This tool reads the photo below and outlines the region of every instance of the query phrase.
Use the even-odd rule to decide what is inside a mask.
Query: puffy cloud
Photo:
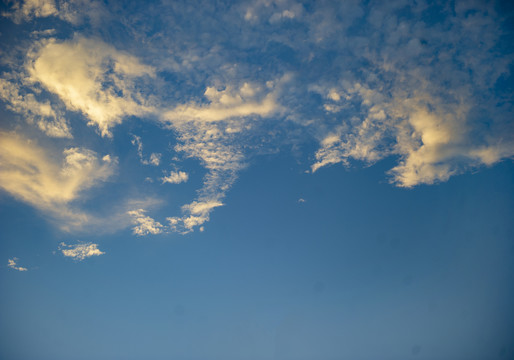
[[[8,259],[8,264],[7,266],[15,270],[20,271],[27,271],[28,269],[24,267],[18,266],[17,263],[19,259],[15,257],[11,259]]]
[[[69,257],[75,260],[80,261],[93,256],[100,256],[106,253],[98,249],[98,244],[91,243],[66,244],[62,241],[59,246],[59,249],[65,257]]]
[[[79,226],[89,220],[87,215],[76,211],[70,206],[71,202],[79,198],[82,192],[107,179],[113,174],[116,162],[106,155],[100,160],[96,153],[88,149],[72,147],[63,151],[61,164],[55,160],[44,148],[21,136],[13,133],[0,132],[0,188],[16,198],[29,204],[55,217],[65,219],[67,223]]]
[[[161,179],[163,184],[166,183],[178,184],[183,182],[187,182],[189,178],[188,174],[186,172],[180,171],[176,172],[174,171],[170,171],[169,175],[162,178]]]
[[[132,217],[132,222],[135,226],[133,228],[133,233],[140,236],[151,234],[155,235],[163,232],[163,225],[146,215],[145,216],[146,211],[143,209],[138,209],[136,210],[131,210],[126,213]]]
[[[53,39],[43,41],[40,46],[28,55],[27,70],[29,77],[28,81],[40,84],[48,91],[57,95],[69,110],[82,112],[89,120],[88,124],[97,126],[103,136],[111,136],[110,128],[122,122],[123,117],[132,115],[141,116],[155,110],[138,89],[137,81],[143,77],[155,77],[155,72],[153,68],[140,63],[137,58],[117,50],[99,40],[78,37],[70,41],[60,41]]]

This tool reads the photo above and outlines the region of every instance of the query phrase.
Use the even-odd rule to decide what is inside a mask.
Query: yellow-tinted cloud
[[[138,59],[122,52],[98,40],[78,37],[73,40],[60,42],[54,39],[50,39],[42,43],[40,47],[30,54],[27,64],[27,70],[30,75],[29,80],[40,84],[49,91],[59,96],[68,109],[82,112],[89,120],[89,125],[96,125],[103,136],[111,136],[110,129],[117,124],[122,122],[123,117],[133,115],[139,116],[154,111],[142,94],[137,90],[136,79],[145,76],[153,77],[155,73],[153,68],[140,63]]]
[[[96,153],[90,150],[81,148],[69,148],[63,151],[62,162],[56,160],[43,148],[31,141],[13,133],[0,132],[0,188],[16,198],[50,214],[67,220],[77,225],[87,221],[87,215],[73,210],[69,205],[73,200],[78,199],[82,192],[90,188],[99,182],[104,181],[113,174],[115,162],[108,156],[99,159]]]
[[[98,249],[98,245],[93,243],[81,243],[70,245],[60,242],[59,249],[65,257],[69,257],[75,260],[81,261],[89,257],[96,256],[100,256],[106,253]]]

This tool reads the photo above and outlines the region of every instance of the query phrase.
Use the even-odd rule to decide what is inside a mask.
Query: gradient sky
[[[224,1],[160,1],[28,0],[1,3],[0,29],[0,359],[203,359],[207,360],[458,359],[514,359],[514,77],[514,7],[507,1],[307,1],[285,0]]]

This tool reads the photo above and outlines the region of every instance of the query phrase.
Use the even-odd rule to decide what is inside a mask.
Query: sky
[[[174,359],[179,360],[514,359],[514,109],[514,7],[507,1],[358,1],[308,1],[286,0],[214,1],[5,0],[0,7],[0,359]]]

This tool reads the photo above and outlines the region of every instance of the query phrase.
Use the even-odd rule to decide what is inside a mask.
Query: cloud
[[[138,154],[141,163],[145,165],[151,165],[158,166],[160,165],[160,161],[162,154],[158,153],[152,153],[149,158],[148,160],[145,160],[143,156],[143,145],[140,137],[133,134],[133,138],[131,142],[133,145],[137,146]]]
[[[82,112],[89,120],[88,125],[97,126],[103,136],[112,136],[110,129],[121,122],[124,117],[133,115],[140,116],[156,111],[149,102],[138,89],[138,81],[144,77],[155,77],[155,71],[152,67],[141,64],[137,58],[117,50],[99,40],[77,37],[69,41],[59,41],[55,39],[50,39],[42,41],[39,47],[29,54],[27,63],[28,81],[42,85],[45,89],[58,96],[69,110]]]
[[[86,23],[74,28],[78,20],[65,25],[78,33],[71,39],[56,29],[55,39],[36,40],[22,65],[14,54],[5,60],[14,70],[1,76],[0,95],[9,109],[18,113],[50,136],[72,139],[68,120],[78,111],[104,137],[114,136],[114,128],[128,117],[140,127],[142,118],[154,121],[173,138],[168,147],[176,152],[174,161],[196,159],[206,170],[202,187],[182,206],[179,214],[167,218],[165,226],[145,214],[146,204],[120,208],[119,213],[125,224],[132,222],[137,235],[174,231],[186,233],[202,227],[216,208],[222,206],[227,193],[254,155],[279,151],[291,145],[298,150],[315,139],[319,145],[310,164],[312,173],[332,164],[369,166],[388,157],[396,162],[386,174],[394,185],[405,187],[447,181],[451,176],[514,157],[513,96],[510,87],[513,54],[508,39],[512,31],[505,27],[505,20],[492,5],[482,2],[456,2],[452,11],[444,4],[397,1],[358,1],[302,3],[290,0],[261,0],[227,5],[219,16],[211,16],[219,8],[207,3],[194,11],[200,22],[188,21],[192,5],[178,2],[170,12],[166,7],[129,5],[130,17],[110,18],[101,31]],[[91,216],[75,210],[72,203],[84,191],[107,178],[91,171],[67,200],[57,200],[57,194],[43,207],[91,223]],[[144,153],[142,137],[131,136],[140,161],[144,165],[161,166],[161,152]],[[64,19],[63,14],[86,7],[87,1],[59,2],[49,14]],[[187,182],[193,173],[174,169],[160,178],[163,184]],[[38,193],[31,184],[15,196],[31,204],[42,203],[26,194]],[[158,186],[155,174],[144,174],[144,189]],[[47,173],[60,174],[58,162],[49,154],[44,158],[58,169]],[[87,38],[77,34],[82,30],[105,38]],[[33,18],[45,12],[19,10]],[[104,163],[96,158],[95,170]],[[20,3],[12,9],[22,9],[25,3]],[[156,19],[149,28],[147,18]],[[86,150],[70,144],[82,154]],[[103,42],[114,41],[116,47]],[[162,187],[157,191],[172,190]]]
[[[174,123],[186,121],[195,121],[212,122],[225,120],[233,118],[239,118],[251,116],[259,116],[268,117],[280,110],[280,108],[275,99],[276,93],[269,91],[267,92],[261,87],[246,82],[238,88],[228,85],[223,90],[219,90],[214,87],[207,87],[204,93],[205,98],[209,101],[208,105],[192,103],[178,106],[164,114],[163,118],[168,121]]]
[[[98,244],[91,243],[66,244],[62,241],[59,246],[59,249],[65,257],[69,257],[74,260],[81,261],[87,258],[94,256],[98,256],[106,254],[98,249]]]
[[[15,257],[11,259],[8,259],[8,264],[7,266],[15,270],[20,271],[27,271],[28,269],[24,267],[18,266],[17,263],[19,259]]]
[[[54,108],[48,100],[42,102],[37,100],[35,94],[31,93],[24,94],[20,93],[21,87],[19,81],[13,82],[0,78],[0,99],[6,102],[7,108],[22,115],[30,123],[36,123],[40,130],[51,137],[62,138],[73,138],[67,122]]]
[[[155,235],[163,232],[163,225],[156,221],[150,217],[145,215],[146,211],[143,209],[136,210],[131,210],[126,213],[132,217],[132,223],[137,226],[133,226],[133,233],[140,236],[151,234]]]
[[[270,81],[265,85],[258,85],[245,82],[240,86],[228,85],[222,91],[208,86],[204,93],[209,103],[203,105],[192,103],[180,106],[163,114],[163,121],[168,124],[177,133],[179,142],[175,147],[176,152],[184,153],[187,157],[198,159],[208,171],[204,178],[203,186],[198,192],[198,196],[192,203],[182,206],[183,217],[167,217],[171,230],[183,233],[187,233],[209,220],[211,211],[215,208],[223,205],[222,201],[226,193],[236,179],[238,171],[245,167],[244,161],[245,157],[242,146],[244,136],[252,130],[253,120],[273,116],[284,110],[276,101],[278,85],[285,80],[281,79],[275,83]]]
[[[391,182],[403,188],[446,181],[452,176],[482,166],[488,166],[514,155],[514,129],[509,119],[513,106],[505,106],[505,102],[512,104],[512,95],[496,86],[496,82],[508,73],[513,55],[498,53],[501,40],[499,26],[501,19],[490,6],[473,4],[473,16],[468,10],[444,15],[436,22],[420,21],[419,17],[425,10],[412,5],[413,17],[399,21],[395,16],[402,6],[393,2],[374,7],[365,20],[368,25],[364,34],[371,45],[360,54],[355,52],[362,44],[358,38],[348,38],[347,43],[354,47],[353,58],[348,58],[347,64],[369,63],[355,74],[342,73],[336,82],[330,81],[313,89],[325,98],[324,108],[331,117],[338,116],[341,120],[336,126],[327,126],[320,140],[320,147],[315,155],[316,159],[311,168],[313,173],[324,166],[339,163],[350,166],[350,159],[362,161],[369,165],[389,156],[396,156],[399,163],[389,171]]]
[[[1,15],[11,17],[15,23],[20,23],[23,21],[28,21],[34,18],[41,17],[57,16],[58,11],[54,0],[26,0],[24,1],[16,1],[15,0],[10,12],[6,12]]]
[[[88,19],[93,23],[98,23],[100,19],[106,16],[106,11],[101,2],[88,0],[69,0],[57,2],[53,0],[14,0],[9,11],[2,13],[2,16],[11,18],[15,23],[19,24],[25,21],[31,21],[36,18],[44,18],[53,16],[78,26],[83,20]]]
[[[178,184],[183,182],[187,182],[189,177],[187,173],[182,171],[174,172],[176,171],[170,171],[169,175],[162,178],[161,179],[163,184],[165,183]]]
[[[72,202],[77,199],[87,190],[99,183],[108,179],[114,172],[116,161],[107,155],[100,159],[95,152],[88,149],[74,147],[65,149],[62,153],[62,162],[58,161],[46,150],[32,141],[14,133],[0,132],[0,188],[16,198],[35,207],[44,213],[61,219],[71,226],[80,226],[88,221],[88,215],[73,209]]]

